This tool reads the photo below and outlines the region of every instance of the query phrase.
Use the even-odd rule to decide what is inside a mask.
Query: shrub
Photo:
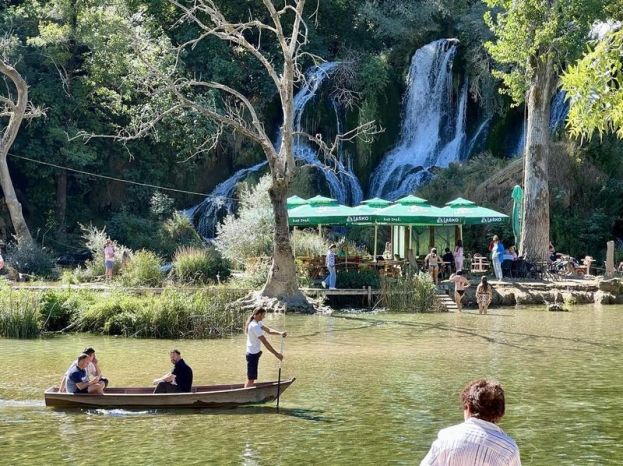
[[[162,286],[163,278],[163,274],[161,270],[161,259],[154,253],[150,251],[142,250],[131,255],[130,259],[125,266],[121,279],[123,286],[134,287],[140,286],[157,287]]]
[[[231,261],[244,261],[250,257],[272,256],[274,224],[272,209],[268,193],[268,189],[271,183],[270,174],[261,178],[260,182],[255,187],[250,187],[246,183],[242,184],[240,198],[240,206],[238,216],[228,215],[217,228],[217,238],[215,242],[216,247],[225,258]]]
[[[292,236],[292,243],[297,255],[303,255],[311,257],[316,256],[323,255],[327,253],[330,243],[325,239],[320,236],[313,229],[297,230],[299,229],[293,231]]]
[[[218,281],[226,279],[231,274],[228,262],[223,259],[215,248],[205,248],[181,247],[176,253],[173,265],[174,274],[176,279],[184,283],[193,284],[205,284],[212,281]]]
[[[272,262],[270,258],[257,258],[257,260],[248,263],[243,273],[235,275],[231,281],[230,279],[230,285],[238,288],[249,289],[257,289],[262,287],[266,283],[268,275]]]
[[[57,274],[52,256],[45,249],[41,247],[33,241],[24,243],[10,243],[7,247],[6,263],[21,273],[32,275],[41,278],[56,278]]]
[[[0,336],[11,338],[34,338],[40,335],[41,327],[41,315],[39,311],[39,304],[37,295],[25,290],[14,291],[7,287],[0,292]]]
[[[70,290],[48,290],[43,293],[40,300],[40,312],[43,320],[42,329],[46,331],[60,331],[68,327],[79,313],[81,299],[79,295],[85,295],[85,292],[77,293]]]
[[[110,239],[104,228],[100,230],[91,224],[86,226],[79,224],[83,233],[82,235],[85,246],[93,253],[93,260],[86,263],[88,272],[87,276],[92,278],[104,276],[105,272],[104,249],[107,241]],[[115,250],[115,255],[116,259],[113,270],[114,274],[118,274],[121,268],[121,260],[119,260],[124,254],[131,255],[131,250],[126,247],[119,244],[113,240],[113,246]]]
[[[341,271],[337,273],[337,277],[336,284],[338,288],[355,289],[371,286],[373,288],[378,289],[380,284],[377,272],[372,270],[366,270],[358,271],[350,270],[348,271]]]
[[[381,279],[381,287],[382,293],[381,297],[387,309],[393,312],[434,312],[442,309],[435,299],[436,291],[436,287],[429,273],[421,273],[412,276],[402,277],[395,279]]]

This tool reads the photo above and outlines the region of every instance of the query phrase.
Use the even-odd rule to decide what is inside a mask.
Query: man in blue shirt
[[[90,381],[86,370],[90,361],[89,355],[82,353],[75,362],[71,365],[66,374],[66,388],[68,393],[83,394],[103,394],[105,384],[100,381],[98,375]]]
[[[171,372],[159,378],[154,379],[153,384],[157,385],[153,393],[174,393],[191,392],[191,390],[193,379],[193,374],[192,370],[181,357],[180,351],[176,349],[172,349],[169,353],[170,355],[170,359],[174,366]]]

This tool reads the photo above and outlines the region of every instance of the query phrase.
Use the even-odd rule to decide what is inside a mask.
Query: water
[[[618,464],[623,456],[622,411],[620,356],[623,349],[623,307],[607,307],[578,307],[567,313],[554,313],[539,309],[491,309],[491,315],[459,314],[418,315],[406,314],[354,314],[339,316],[269,316],[266,325],[290,332],[285,342],[283,377],[297,376],[297,381],[283,394],[280,413],[273,405],[220,411],[148,410],[54,410],[43,405],[42,391],[57,382],[77,351],[90,344],[96,348],[103,371],[114,385],[145,385],[169,370],[168,350],[176,346],[194,370],[197,383],[244,381],[244,336],[222,340],[192,341],[143,340],[77,335],[32,341],[0,340],[4,360],[0,368],[0,452],[3,464],[84,464],[88,459],[103,464],[197,464],[284,465],[307,464],[419,464],[440,428],[462,421],[458,392],[469,381],[480,376],[497,377],[507,390],[507,413],[500,426],[518,442],[524,464],[543,465]],[[260,364],[260,380],[277,377],[277,360],[266,351]],[[278,346],[276,337],[268,338]]]
[[[456,54],[458,41],[454,39],[441,39],[428,44],[417,50],[412,59],[407,80],[408,86],[404,101],[404,115],[401,132],[401,138],[396,148],[386,154],[372,176],[370,187],[370,196],[393,200],[412,193],[415,187],[432,178],[431,167],[446,167],[452,162],[461,160],[465,144],[465,121],[467,98],[467,79],[461,87],[460,94],[455,100],[453,93],[452,64]]]
[[[305,137],[300,136],[295,139],[294,150],[295,159],[318,170],[324,177],[330,192],[330,196],[342,204],[355,205],[360,203],[363,199],[363,194],[359,181],[352,171],[352,159],[339,148],[337,152],[335,161],[325,162],[324,158],[318,148],[310,143]],[[250,167],[242,169],[218,185],[208,197],[199,204],[186,210],[196,220],[198,233],[204,238],[213,238],[216,234],[216,227],[220,219],[227,214],[233,213],[235,200],[234,195],[237,184],[245,179],[251,174],[264,169],[268,165],[265,161]],[[341,64],[334,62],[327,62],[318,66],[314,66],[307,72],[304,83],[295,96],[293,104],[294,109],[295,131],[299,132],[305,130],[302,120],[305,109],[317,94],[322,84],[335,70]],[[332,101],[336,116],[337,135],[341,133],[343,125],[341,112],[336,103]],[[274,144],[278,148],[281,144],[281,133]]]

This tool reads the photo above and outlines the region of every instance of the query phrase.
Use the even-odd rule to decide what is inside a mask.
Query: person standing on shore
[[[464,251],[463,247],[462,240],[458,240],[453,251],[453,253],[455,264],[455,270],[458,271],[462,271],[463,269],[464,255]]]
[[[246,323],[245,332],[247,335],[246,354],[247,368],[247,380],[244,387],[253,387],[258,377],[258,373],[259,359],[262,354],[261,347],[262,343],[266,349],[275,355],[279,360],[283,360],[283,355],[275,350],[265,337],[264,332],[274,335],[279,335],[283,338],[287,337],[287,332],[281,332],[265,326],[262,321],[266,314],[266,310],[258,307],[253,312]]]
[[[336,278],[337,278],[335,265],[336,253],[337,246],[335,244],[331,244],[326,256],[325,263],[329,274],[322,283],[325,288],[328,282],[329,289],[336,289]]]
[[[487,314],[488,307],[492,299],[492,288],[488,283],[487,276],[482,276],[479,284],[476,290],[476,297],[479,309],[479,314]]]
[[[482,379],[478,379],[469,383],[460,394],[464,415],[464,422],[439,431],[437,439],[433,443],[426,457],[421,462],[420,466],[449,466],[453,465],[486,466],[502,465],[507,466],[521,466],[519,450],[516,442],[501,429],[497,424],[505,414],[505,393],[499,382]]]
[[[458,270],[458,271],[450,276],[449,281],[454,283],[454,296],[455,300],[458,310],[458,312],[462,312],[462,304],[461,302],[466,288],[470,286],[470,282],[463,276],[462,270]]]
[[[499,238],[496,234],[493,238],[493,246],[491,259],[494,270],[495,275],[498,281],[503,280],[503,275],[501,265],[503,260],[504,250],[504,245],[500,242]]]
[[[106,243],[104,250],[105,266],[106,270],[105,277],[107,281],[111,281],[113,276],[113,271],[115,259],[115,250],[112,241],[108,240]]]

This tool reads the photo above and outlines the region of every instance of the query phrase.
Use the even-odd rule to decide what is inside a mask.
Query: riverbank
[[[491,279],[489,283],[493,288],[492,306],[534,305],[558,303],[577,304],[623,304],[623,279],[619,278],[607,279],[596,277],[579,278],[576,277],[558,281],[548,281],[517,279],[510,279],[506,278],[502,281]],[[464,305],[476,307],[475,293],[479,280],[471,279],[472,284],[466,291],[463,299]],[[447,281],[443,281],[440,286],[453,296],[453,285]]]

